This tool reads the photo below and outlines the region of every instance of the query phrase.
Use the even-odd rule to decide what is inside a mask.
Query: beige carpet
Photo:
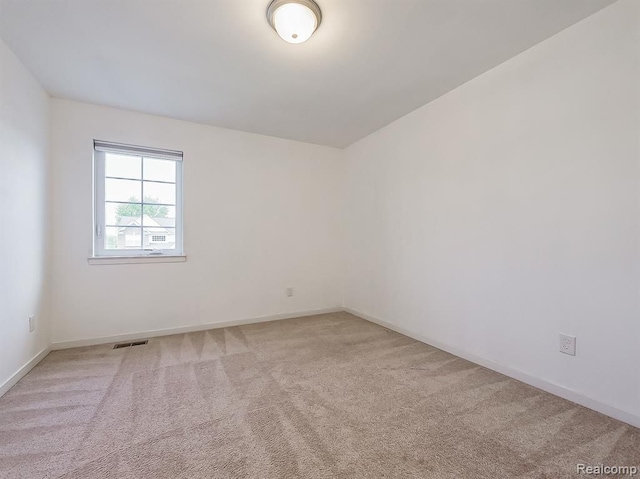
[[[553,478],[576,477],[576,463],[640,466],[640,431],[629,426],[345,313],[339,313],[150,339],[148,345],[115,351],[108,345],[53,352],[0,400],[0,477],[5,478],[273,478]]]

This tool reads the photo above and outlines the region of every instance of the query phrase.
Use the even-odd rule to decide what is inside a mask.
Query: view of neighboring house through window
[[[94,146],[95,202],[95,231],[94,256],[130,256],[154,254],[182,254],[182,152],[110,143],[96,140]]]

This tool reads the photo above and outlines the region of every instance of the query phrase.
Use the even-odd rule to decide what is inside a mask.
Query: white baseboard
[[[148,338],[221,328],[287,319],[339,312],[345,311],[342,307],[336,307],[313,310],[299,311],[288,313],[283,313],[238,320],[234,320],[180,327],[146,331],[110,336],[67,341],[53,342],[50,349],[57,350],[118,342],[144,339]]]
[[[47,356],[52,349],[51,346],[49,346],[36,355],[23,366],[12,376],[1,385],[0,386],[0,398],[7,392],[21,379],[43,359]]]
[[[510,377],[542,390],[583,406],[631,425],[640,428],[640,416],[631,413],[588,397],[580,393],[562,386],[528,374],[524,372],[461,350],[455,347],[440,342],[364,313],[345,307],[344,311],[366,320],[450,353],[454,355]]]

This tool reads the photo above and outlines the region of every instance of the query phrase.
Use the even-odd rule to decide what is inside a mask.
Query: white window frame
[[[183,238],[183,153],[179,151],[152,148],[95,140],[94,141],[93,167],[94,171],[94,207],[93,258],[131,258],[173,256],[184,256]],[[106,229],[105,206],[105,153],[112,153],[149,158],[175,161],[176,166],[175,235],[175,249],[133,249],[129,248],[115,249],[106,249],[104,243],[104,233]],[[141,181],[154,182],[153,180],[144,180],[144,171]],[[141,224],[141,234],[144,238],[144,229]],[[141,204],[144,205],[144,195],[141,199]]]

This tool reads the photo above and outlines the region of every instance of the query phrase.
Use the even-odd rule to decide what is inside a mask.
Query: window
[[[94,244],[94,257],[161,255],[182,255],[182,152],[126,145],[95,140],[94,145],[94,174],[95,178],[94,193],[95,215]]]

